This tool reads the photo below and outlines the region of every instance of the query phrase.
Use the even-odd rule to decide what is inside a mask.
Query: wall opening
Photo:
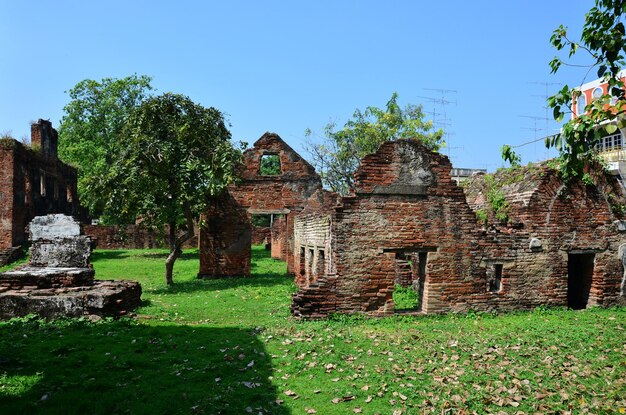
[[[305,275],[306,273],[306,266],[305,249],[304,247],[300,247],[299,260],[299,269],[300,275]]]
[[[40,186],[39,192],[41,196],[46,196],[46,177],[44,172],[41,172],[39,177],[40,181],[39,182]]]
[[[323,249],[319,249],[317,258],[316,262],[315,273],[315,277],[319,276],[324,275],[325,271],[325,252]]]
[[[423,311],[424,297],[424,291],[426,283],[428,258],[428,252],[436,252],[436,248],[432,247],[421,247],[414,250],[410,248],[397,250],[393,249],[383,249],[383,252],[391,252],[395,253],[394,257],[395,271],[394,291],[393,295],[396,312],[419,312]]]
[[[280,159],[278,154],[262,154],[260,162],[260,169],[259,173],[263,176],[277,176],[281,174],[281,166]]]
[[[414,283],[414,289],[418,295],[418,303],[417,308],[419,311],[423,311],[424,290],[426,278],[427,263],[428,257],[428,252],[418,252],[417,259],[418,259],[418,263],[416,267],[417,271],[417,277]]]
[[[307,271],[306,269],[307,277],[307,282],[310,282],[312,278],[314,266],[314,249],[310,248],[309,247],[306,260],[307,266],[306,265]]]
[[[488,288],[489,292],[497,293],[502,290],[502,278],[503,264],[494,264],[493,275],[489,280]]]
[[[567,306],[573,309],[586,309],[590,294],[594,269],[595,254],[591,253],[578,253],[574,254],[570,253],[568,256],[568,275],[567,298]]]

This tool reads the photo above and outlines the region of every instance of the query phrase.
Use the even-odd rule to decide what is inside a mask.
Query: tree
[[[624,55],[626,51],[625,27],[622,20],[626,11],[626,0],[596,0],[595,5],[585,16],[585,21],[579,43],[568,38],[567,28],[562,25],[554,31],[550,41],[557,50],[568,50],[568,60],[582,50],[590,61],[587,66],[587,74],[595,69],[597,76],[608,82],[608,93],[586,105],[585,113],[574,118],[564,124],[561,133],[546,139],[547,148],[555,147],[559,150],[561,162],[560,167],[563,177],[582,176],[585,166],[594,160],[596,156],[594,148],[601,138],[625,126],[624,115],[626,108],[626,99],[624,93],[624,83],[617,77],[624,64]],[[580,90],[565,85],[558,93],[548,99],[548,105],[552,108],[555,120],[560,122],[580,95]],[[556,56],[550,63],[552,73],[557,73],[562,66],[570,64]]]
[[[100,81],[87,79],[80,82],[68,92],[71,100],[64,108],[64,114],[59,129],[59,155],[61,159],[78,168],[78,189],[82,205],[87,207],[93,216],[102,216],[105,201],[104,180],[112,161],[121,150],[119,137],[131,112],[139,106],[149,95],[151,77],[132,75],[121,79],[105,78]],[[114,220],[103,216],[104,222]]]
[[[235,179],[238,166],[241,160],[241,151],[231,146],[230,135],[221,112],[214,108],[206,108],[181,95],[167,93],[162,95],[148,98],[131,113],[119,137],[119,146],[123,149],[112,162],[106,179],[104,212],[107,216],[125,219],[138,217],[147,226],[162,229],[167,225],[169,230],[167,236],[170,251],[165,263],[165,279],[168,286],[173,283],[172,274],[175,261],[180,256],[183,243],[194,236],[194,221],[206,207],[210,197],[218,195]]]
[[[317,170],[321,175],[323,182],[334,191],[346,195],[353,186],[353,175],[365,155],[375,152],[383,142],[399,139],[416,139],[432,150],[439,150],[444,144],[442,140],[443,134],[442,130],[435,131],[431,121],[424,121],[424,114],[421,106],[408,104],[403,110],[397,103],[398,94],[394,92],[384,110],[373,106],[368,107],[362,112],[357,108],[352,119],[347,122],[341,130],[336,131],[336,125],[331,122],[325,126],[325,141],[320,144],[310,144],[307,149]],[[304,133],[309,137],[312,131],[308,130]]]

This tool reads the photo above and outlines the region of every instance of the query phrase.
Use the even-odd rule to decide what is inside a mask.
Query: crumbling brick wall
[[[221,196],[212,199],[201,220],[199,245],[200,265],[198,277],[205,278],[216,278],[241,276],[250,277],[251,224],[246,210],[237,203],[230,193],[226,192]]]
[[[253,245],[259,245],[267,243],[270,243],[271,239],[271,228],[267,226],[256,226],[252,225],[252,235],[251,240]]]
[[[272,258],[287,261],[288,254],[288,250],[286,242],[287,240],[287,222],[285,216],[278,216],[273,222],[270,231],[271,255]]]
[[[306,201],[315,191],[321,189],[321,179],[312,166],[283,141],[277,134],[265,133],[252,147],[244,152],[239,184],[228,187],[228,192],[234,202],[233,206],[237,206],[245,210],[249,216],[256,214],[267,214],[284,215],[285,231],[281,233],[282,238],[278,245],[283,253],[280,257],[287,260],[288,272],[294,273],[293,254],[293,227],[294,215],[303,209]],[[201,257],[200,274],[214,274],[212,267],[219,263],[231,264],[233,268],[240,270],[246,268],[238,262],[246,262],[249,270],[250,254],[250,238],[242,231],[241,236],[248,239],[246,243],[242,242],[236,244],[241,250],[237,251],[233,248],[227,251],[223,250],[219,253],[223,258],[205,262],[203,258],[208,258],[203,252],[204,247],[210,245],[205,242],[220,237],[210,234],[207,229],[201,229],[200,242]],[[275,175],[264,175],[261,171],[262,158],[269,155],[278,156],[280,173]],[[214,209],[205,215],[208,220],[213,215],[221,215]],[[220,229],[212,228],[211,233]],[[237,222],[237,227],[243,223]],[[229,225],[225,224],[224,229]]]
[[[552,172],[546,170],[519,180],[530,188],[522,196],[516,191],[505,192],[510,200],[509,224],[486,227],[478,221],[463,192],[450,178],[450,163],[446,157],[429,151],[414,140],[384,143],[375,154],[365,157],[355,176],[355,193],[341,199],[339,205],[325,212],[308,214],[306,210],[296,220],[296,262],[299,247],[308,245],[315,232],[315,224],[326,218],[329,231],[323,243],[329,250],[328,261],[332,266],[312,284],[307,276],[295,279],[299,290],[293,297],[292,312],[299,317],[319,317],[329,313],[364,313],[372,315],[386,315],[394,312],[393,294],[397,260],[407,256],[423,259],[424,269],[413,274],[420,274],[420,311],[427,313],[525,309],[543,305],[569,305],[573,283],[568,282],[568,266],[577,262],[593,269],[586,305],[610,305],[624,302],[622,256],[618,255],[626,237],[618,228],[625,225],[615,220],[603,192],[579,182],[564,183]],[[470,197],[473,203],[482,198]]]
[[[27,239],[25,228],[29,221],[36,216],[52,213],[62,213],[75,216],[80,214],[76,184],[77,180],[76,170],[57,159],[57,132],[52,127],[50,121],[40,120],[31,127],[31,140],[32,144],[30,148],[12,139],[0,139],[0,210],[0,250],[23,244]]]

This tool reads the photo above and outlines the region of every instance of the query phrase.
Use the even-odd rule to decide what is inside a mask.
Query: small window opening
[[[592,93],[592,99],[595,100],[596,100],[602,97],[603,95],[603,89],[599,87],[598,87],[594,89]]]
[[[324,274],[325,266],[325,252],[322,248],[318,250],[318,255],[316,263],[316,275],[322,275]]]
[[[278,154],[265,154],[261,156],[260,167],[260,175],[265,176],[277,176],[281,174],[281,166],[280,159]]]
[[[40,177],[40,194],[41,196],[45,196],[46,194],[46,177],[44,172],[41,172]]]
[[[306,263],[307,261],[307,269],[309,277],[312,275],[313,266],[314,258],[314,250],[312,249],[308,249],[308,253]]]
[[[305,253],[305,248],[303,247],[300,248],[299,261],[299,267],[300,275],[305,275],[306,271],[306,267],[305,266],[306,262]]]
[[[501,264],[494,264],[494,273],[493,278],[490,279],[489,284],[489,292],[500,292],[502,288],[502,275],[503,265]]]
[[[70,185],[67,185],[66,192],[66,194],[67,202],[72,203],[73,201],[73,196],[72,189]]]

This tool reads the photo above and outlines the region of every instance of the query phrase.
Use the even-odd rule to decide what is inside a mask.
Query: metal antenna
[[[550,117],[549,111],[550,109],[547,104],[547,101],[550,96],[550,92],[549,91],[550,87],[556,85],[560,86],[562,83],[552,82],[540,82],[534,81],[536,82],[530,82],[530,84],[539,85],[544,86],[545,90],[545,95],[533,94],[533,96],[539,97],[543,98],[543,103],[544,103],[542,107],[545,111],[545,116],[544,120],[546,121],[545,132],[546,137],[550,135],[551,128],[550,125],[551,121],[555,121]],[[549,156],[549,149],[546,149],[545,156],[546,160]]]
[[[427,100],[433,104],[433,109],[432,111],[433,117],[432,121],[434,126],[441,128],[444,130],[443,138],[447,145],[446,146],[449,160],[454,158],[451,154],[451,150],[456,149],[462,149],[462,147],[452,147],[450,137],[455,134],[447,128],[452,125],[447,115],[446,107],[451,104],[457,105],[457,99],[451,100],[447,99],[446,94],[457,94],[458,91],[450,89],[426,88],[422,89],[435,92],[441,96],[437,98],[429,96],[417,96],[420,98]],[[435,106],[439,106],[440,110],[439,112],[436,111]],[[441,115],[441,119],[437,119],[436,115]]]

